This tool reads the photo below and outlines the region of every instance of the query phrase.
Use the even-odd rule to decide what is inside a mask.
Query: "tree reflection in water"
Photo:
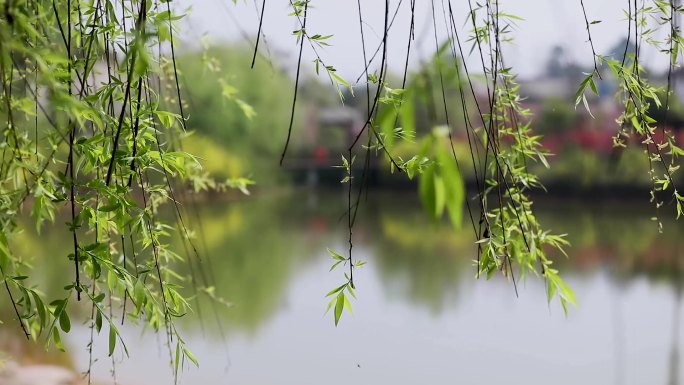
[[[236,336],[244,335],[256,337],[270,321],[287,309],[288,293],[295,282],[314,267],[326,264],[325,248],[345,242],[347,232],[342,216],[346,205],[343,194],[330,192],[298,192],[298,193],[251,197],[243,201],[204,203],[199,205],[199,215],[203,218],[201,240],[202,266],[207,273],[215,295],[226,300],[229,305],[218,304],[200,291],[194,305],[203,318],[191,315],[183,320],[182,327],[195,330],[206,329],[205,339],[216,335],[217,321],[226,332],[228,343]],[[632,338],[624,332],[620,296],[641,279],[672,288],[675,309],[673,313],[668,365],[668,384],[677,384],[679,379],[680,304],[682,293],[682,271],[684,267],[681,244],[682,223],[664,219],[663,234],[659,234],[657,226],[650,218],[648,207],[641,209],[633,204],[605,203],[594,206],[585,202],[558,202],[537,200],[540,223],[557,233],[568,233],[572,246],[567,250],[570,257],[556,256],[556,264],[565,275],[582,285],[582,279],[598,272],[606,273],[616,294],[611,301],[615,346],[616,384],[625,380],[621,346]],[[364,256],[377,279],[386,298],[404,303],[418,311],[425,310],[434,317],[458,308],[467,298],[463,298],[464,289],[475,282],[474,259],[476,252],[471,228],[456,231],[447,223],[434,223],[429,220],[418,203],[402,194],[371,193],[360,212],[355,231],[356,243],[370,255]],[[58,257],[68,253],[60,225],[44,230],[40,236],[27,230],[13,247],[24,256],[31,257],[41,289],[47,293],[62,291],[69,267]],[[21,330],[14,330],[9,309],[1,308],[5,324],[0,330],[0,350],[30,362],[49,362],[68,367],[73,366],[66,354],[42,353],[42,348],[21,341]],[[321,314],[326,303],[321,292]],[[201,262],[193,261],[196,275]],[[195,281],[201,286],[203,281],[196,276]],[[89,308],[79,309],[85,316]]]

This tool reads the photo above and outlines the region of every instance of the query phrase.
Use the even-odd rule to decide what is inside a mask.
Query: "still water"
[[[488,281],[475,279],[472,229],[457,230],[429,221],[412,195],[371,194],[362,209],[355,231],[355,256],[369,262],[355,273],[358,299],[354,301],[354,315],[344,314],[340,326],[334,327],[331,314],[324,315],[327,302],[323,295],[342,282],[341,271],[329,272],[330,260],[325,248],[346,249],[345,198],[342,193],[302,192],[202,205],[203,248],[209,257],[217,294],[232,305],[212,307],[208,301],[199,301],[198,314],[180,322],[188,345],[200,362],[199,369],[187,365],[180,383],[252,385],[353,384],[598,384],[680,384],[680,372],[682,272],[684,268],[684,245],[681,222],[664,221],[664,234],[658,234],[650,207],[632,203],[570,203],[558,200],[537,203],[541,224],[557,233],[568,233],[572,244],[569,259],[559,258],[557,265],[578,296],[579,306],[566,317],[557,302],[547,303],[543,281],[531,277],[520,284],[517,298],[511,282],[501,277]],[[168,354],[162,338],[130,324],[124,329],[131,358],[115,357],[116,377],[119,384],[173,384]],[[66,341],[71,355],[62,359],[81,371],[87,369],[88,355],[85,348],[90,330],[85,325],[74,329]],[[104,339],[94,347],[99,359],[94,366],[94,378],[109,384],[112,365]]]

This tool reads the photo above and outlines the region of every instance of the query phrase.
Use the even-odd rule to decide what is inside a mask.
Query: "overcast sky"
[[[579,0],[501,0],[501,12],[514,14],[525,19],[517,23],[515,31],[515,43],[505,48],[506,64],[515,68],[522,77],[532,77],[543,71],[553,45],[561,45],[573,59],[583,64],[590,64],[592,59]],[[313,0],[309,15],[308,34],[335,35],[330,40],[332,47],[319,51],[325,62],[336,67],[341,75],[347,79],[354,79],[364,71],[356,0]],[[182,36],[186,49],[200,36],[206,34],[214,41],[254,42],[258,27],[257,7],[261,7],[262,0],[237,0],[237,5],[231,0],[181,0],[181,6],[193,5],[190,14],[183,26]],[[275,59],[288,68],[292,68],[296,60],[297,48],[292,31],[299,28],[296,20],[290,16],[289,0],[266,0],[264,30],[269,49]],[[592,24],[592,34],[597,53],[608,54],[610,49],[628,33],[624,13],[628,0],[585,0],[589,20],[602,20],[600,24]],[[412,51],[412,66],[434,51],[431,0],[416,0],[416,51]],[[394,72],[401,73],[405,59],[410,15],[410,0],[404,0],[390,35],[389,66]],[[361,0],[369,49],[375,50],[381,39],[383,27],[385,2],[381,0]],[[457,23],[462,29],[461,37],[467,36],[467,0],[452,0]],[[666,66],[667,57],[651,48],[644,48],[641,61],[648,66]],[[438,19],[438,34],[441,39],[446,38],[441,6],[448,0],[434,0]],[[303,55],[308,63],[315,58],[308,46]],[[394,12],[400,0],[390,0],[390,9]],[[467,61],[475,68],[477,58],[473,57]]]

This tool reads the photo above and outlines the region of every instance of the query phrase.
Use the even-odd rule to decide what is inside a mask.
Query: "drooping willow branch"
[[[188,305],[176,281],[178,261],[192,264],[189,251],[184,258],[174,253],[164,239],[177,231],[185,241],[190,239],[188,224],[180,213],[171,181],[176,180],[181,191],[194,181],[198,168],[194,157],[173,148],[174,144],[166,140],[186,131],[173,39],[175,15],[171,5],[145,0],[95,0],[88,2],[40,0],[30,1],[18,0],[4,3],[0,23],[0,74],[3,80],[0,113],[9,122],[3,130],[3,152],[0,158],[0,262],[4,285],[18,322],[26,335],[63,349],[61,335],[70,331],[72,313],[67,306],[72,296],[91,302],[88,378],[94,361],[92,352],[95,336],[109,329],[109,356],[119,347],[126,353],[119,330],[116,308],[121,308],[121,324],[127,315],[142,320],[156,331],[165,330],[171,364],[177,372],[180,363],[194,360],[173,322],[187,312]],[[37,290],[25,262],[27,256],[15,253],[13,248],[24,225],[20,220],[31,214],[39,230],[59,231],[53,224],[61,214],[61,207],[68,208],[70,220],[68,230],[72,233],[74,281],[65,283],[65,291],[44,294]],[[151,85],[162,76],[163,61],[152,59],[162,55],[164,44],[171,45],[171,59],[162,59],[173,64],[179,114],[166,110],[159,82],[156,91]],[[158,212],[169,200],[177,207],[178,221],[175,228],[161,221]],[[190,240],[195,258],[200,259],[197,250]]]
[[[497,0],[485,1],[475,7],[470,1],[467,19],[472,26],[470,39],[473,43],[472,51],[479,56],[483,78],[487,94],[486,102],[482,103],[475,91],[475,80],[467,65],[451,1],[441,1],[441,17],[448,35],[444,46],[450,49],[458,80],[458,94],[477,191],[475,195],[479,208],[479,219],[462,192],[462,169],[452,133],[456,129],[447,95],[442,62],[443,50],[440,46],[438,32],[439,19],[434,0],[430,2],[435,50],[434,60],[439,92],[439,102],[432,94],[431,79],[421,83],[409,79],[409,62],[414,34],[415,2],[410,2],[411,25],[407,41],[407,57],[401,89],[393,90],[386,81],[389,31],[403,3],[399,1],[391,19],[390,5],[386,1],[383,35],[376,54],[367,59],[361,7],[357,4],[362,41],[361,45],[364,67],[361,77],[365,76],[368,113],[364,124],[354,137],[343,159],[343,166],[348,174],[342,181],[347,183],[349,256],[343,257],[331,250],[333,268],[341,263],[349,264],[348,282],[327,294],[332,297],[329,308],[335,307],[335,320],[337,324],[342,309],[347,307],[345,290],[353,289],[352,232],[364,183],[357,184],[359,192],[354,203],[351,194],[354,184],[354,151],[363,135],[369,135],[362,177],[367,173],[369,148],[381,150],[394,170],[409,170],[408,176],[419,175],[421,185],[431,189],[447,189],[454,204],[450,204],[450,215],[460,222],[460,205],[465,205],[477,240],[478,275],[490,276],[498,269],[511,278],[517,293],[516,275],[531,271],[544,277],[548,285],[550,297],[558,295],[564,308],[575,302],[573,293],[560,278],[545,250],[546,245],[562,250],[567,243],[563,237],[546,232],[535,218],[528,195],[530,190],[541,187],[539,180],[530,170],[528,162],[546,163],[546,155],[537,136],[532,133],[529,122],[529,111],[523,107],[515,76],[504,60],[504,42],[511,40],[512,24],[518,19],[503,10]],[[447,128],[444,142],[430,137],[432,159],[426,154],[418,154],[409,160],[398,160],[393,152],[394,134],[402,135],[402,125],[415,127],[410,113],[399,113],[416,102],[411,95],[424,91],[427,95],[429,116],[435,125],[442,119]],[[379,52],[383,54],[377,75],[370,75],[369,67]],[[305,1],[296,4],[294,15],[299,18],[309,3]],[[376,127],[395,127],[392,132],[379,132]],[[371,99],[370,82],[377,83],[377,89]],[[591,40],[591,33],[585,9],[585,26]],[[443,118],[438,118],[436,103],[441,104]],[[313,46],[315,36],[307,33],[306,37]],[[594,74],[600,76],[597,59]],[[448,157],[439,154],[446,146]],[[427,84],[427,90],[420,90],[421,84]],[[448,178],[448,186],[444,186],[444,178]],[[438,217],[443,208],[437,208]]]

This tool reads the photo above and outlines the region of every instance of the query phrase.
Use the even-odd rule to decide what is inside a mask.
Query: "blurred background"
[[[281,385],[290,384],[496,384],[681,384],[681,305],[684,265],[683,223],[676,221],[673,207],[656,210],[649,202],[648,158],[634,142],[618,152],[612,146],[622,105],[615,99],[616,81],[606,74],[598,85],[599,95],[588,99],[590,112],[574,103],[577,86],[594,68],[579,1],[546,0],[509,5],[522,20],[515,27],[515,43],[505,48],[509,64],[517,70],[524,107],[530,109],[532,126],[550,153],[550,168],[533,165],[547,189],[533,194],[541,226],[569,237],[568,258],[558,255],[555,262],[580,302],[566,317],[557,302],[547,303],[544,282],[530,276],[519,285],[519,296],[506,278],[476,279],[474,238],[467,226],[457,232],[449,222],[432,221],[420,204],[415,183],[391,172],[382,156],[372,159],[368,186],[354,231],[355,255],[368,262],[355,277],[358,295],[352,316],[345,316],[337,329],[326,311],[325,293],[339,282],[337,273],[329,273],[328,248],[344,250],[346,239],[346,186],[339,183],[344,171],[333,167],[365,121],[367,109],[363,63],[356,2],[321,2],[312,11],[310,32],[334,36],[319,53],[354,89],[344,91],[344,104],[324,75],[315,76],[312,50],[305,49],[292,143],[282,168],[278,163],[284,144],[292,100],[297,56],[296,23],[288,14],[288,1],[267,1],[264,33],[254,69],[250,69],[262,1],[178,1],[176,10],[190,12],[181,22],[178,64],[191,134],[184,141],[185,150],[201,157],[204,168],[214,179],[247,178],[255,182],[247,196],[235,193],[211,194],[197,202],[198,217],[192,220],[213,289],[209,296],[198,295],[193,302],[195,313],[181,320],[188,343],[201,367],[187,367],[180,379],[185,384]],[[111,383],[112,367],[119,384],[168,384],[174,382],[164,339],[129,322],[122,327],[131,357],[107,357],[106,342],[94,344],[98,359],[94,368],[98,383]],[[80,325],[65,339],[70,353],[48,352],[23,340],[20,329],[0,328],[0,351],[22,364],[50,363],[83,372],[87,367],[88,325]],[[593,39],[598,53],[620,59],[635,46],[626,37],[625,3],[609,0],[586,4],[590,20],[596,20]],[[68,229],[58,227],[39,236],[26,230],[20,252],[35,256],[34,266],[47,291],[62,284],[62,272],[51,265],[52,254],[66,254]],[[428,84],[438,76],[430,8],[425,4],[416,7],[416,44],[409,63],[408,82]],[[390,37],[388,63],[390,86],[401,87],[410,17],[407,6],[391,1],[395,24]],[[428,87],[424,97],[416,98],[416,142],[446,121],[444,115],[429,113],[439,92]],[[676,70],[666,128],[684,143],[683,73]],[[384,1],[363,1],[369,56],[382,40]],[[666,85],[668,56],[646,47],[641,53],[651,83]],[[456,153],[466,163],[470,157],[462,122],[452,123]],[[449,105],[459,105],[459,73],[455,70],[445,72]],[[479,68],[467,42],[466,55],[448,68]],[[466,5],[456,4],[455,12],[467,37]],[[475,97],[488,98],[485,90],[473,73]],[[473,175],[463,170],[466,187],[473,188]],[[437,36],[444,43],[447,33],[438,24]],[[665,112],[654,108],[650,115],[658,120]],[[397,150],[412,152],[410,142]]]

